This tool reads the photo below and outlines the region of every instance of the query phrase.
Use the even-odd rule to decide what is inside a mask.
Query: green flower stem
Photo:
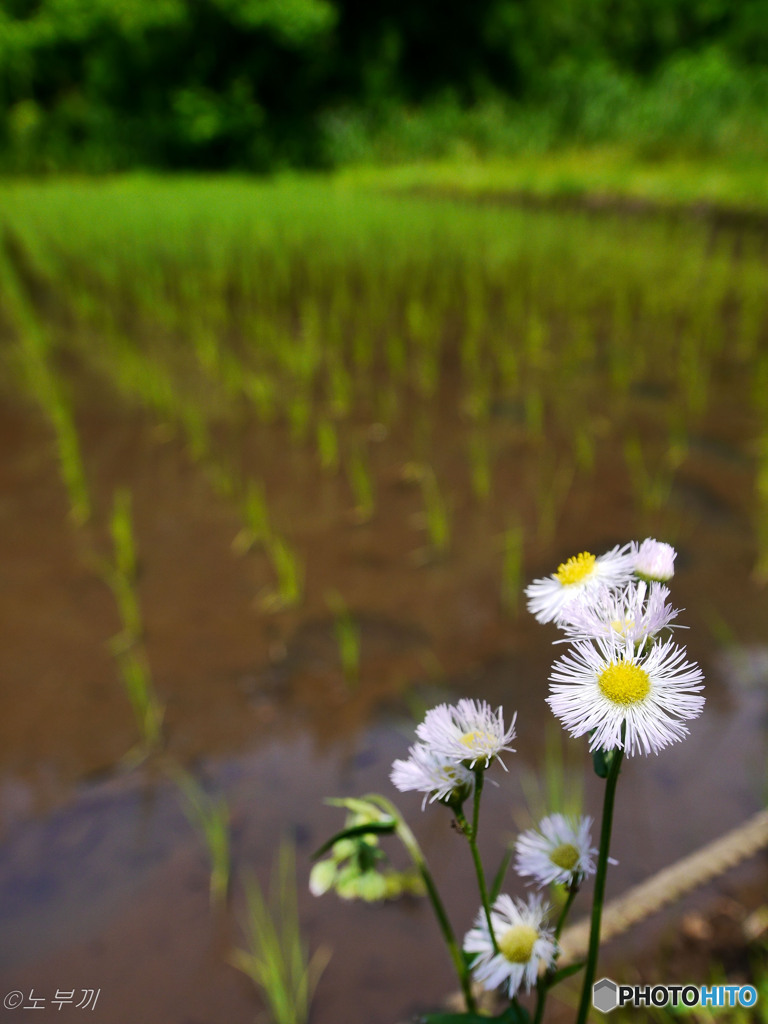
[[[583,876],[579,875],[577,883],[569,886],[567,899],[560,914],[554,933],[555,940],[558,941],[566,919],[571,907],[580,888],[580,883]]]
[[[476,839],[479,822],[479,815],[480,803],[484,780],[484,769],[480,768],[474,768],[475,780],[475,786],[473,802],[473,811],[472,834],[473,839]]]
[[[494,951],[499,952],[498,946],[491,920],[491,910],[486,880],[476,840],[479,822],[479,810],[484,778],[484,770],[476,767],[475,774],[476,780],[473,805],[473,816],[471,828],[459,805],[452,806],[458,821],[469,842],[478,883],[482,906],[484,911]]]
[[[464,997],[468,1013],[476,1013],[476,1004],[472,993],[470,973],[467,963],[456,939],[445,909],[423,853],[415,836],[397,810],[385,797],[373,795],[366,798],[382,807],[396,822],[395,833],[403,844],[423,880],[442,934],[455,968]]]
[[[582,991],[576,1024],[585,1024],[589,1010],[591,994],[595,976],[600,940],[601,921],[611,835],[615,795],[624,749],[616,748],[612,752],[605,790],[600,842],[593,898],[589,945]]]
[[[546,1000],[555,972],[558,952],[551,967],[537,982],[537,1004],[533,1024],[538,1024],[542,1021]],[[554,933],[555,941],[559,940],[566,919],[580,887],[581,875],[568,887],[568,896],[559,916]]]

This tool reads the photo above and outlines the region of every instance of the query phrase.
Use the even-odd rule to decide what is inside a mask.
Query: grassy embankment
[[[358,165],[339,172],[339,179],[347,185],[398,191],[411,191],[475,199],[495,199],[579,201],[595,205],[637,206],[643,209],[676,210],[682,208],[700,212],[711,210],[768,216],[768,164],[763,160],[729,160],[723,157],[696,158],[683,156],[655,159],[641,158],[625,147],[597,147],[525,154],[512,159],[428,160],[393,166]]]

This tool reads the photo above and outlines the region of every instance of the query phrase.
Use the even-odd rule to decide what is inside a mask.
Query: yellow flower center
[[[556,848],[550,855],[550,859],[556,866],[565,870],[572,871],[578,862],[579,858],[579,851],[575,846],[569,843],[563,843]]]
[[[570,558],[559,566],[554,576],[564,587],[581,582],[593,572],[597,557],[588,552],[583,552]]]
[[[532,926],[525,924],[517,924],[507,930],[498,942],[499,950],[508,961],[519,964],[527,963],[531,958],[534,945],[538,937],[538,933]]]
[[[493,746],[495,742],[494,738],[486,731],[480,730],[474,730],[463,734],[460,738],[460,742],[467,747],[470,748],[480,745],[484,747]]]
[[[608,665],[598,677],[598,686],[602,694],[615,704],[627,706],[639,703],[645,699],[650,691],[650,679],[648,673],[639,666],[630,662],[621,662]]]
[[[626,636],[627,631],[633,630],[635,626],[635,621],[632,619],[626,618],[624,619],[618,619],[611,622],[612,629],[621,636]]]

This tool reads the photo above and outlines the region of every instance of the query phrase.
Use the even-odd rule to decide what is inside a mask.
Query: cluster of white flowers
[[[546,924],[551,908],[540,896],[529,895],[526,901],[503,894],[494,901],[490,916],[493,936],[484,909],[478,912],[473,928],[465,935],[464,950],[475,957],[472,968],[475,979],[487,988],[505,987],[511,999],[521,987],[528,991],[535,985],[540,972],[553,967],[560,951],[552,929]],[[591,818],[583,817],[572,821],[559,813],[543,818],[538,826],[522,833],[515,843],[515,869],[522,878],[530,878],[539,888],[553,883],[578,887],[583,879],[595,873],[596,850],[591,844]]]
[[[534,581],[526,590],[529,609],[540,622],[556,622],[572,645],[572,649],[555,663],[550,678],[551,690],[546,702],[572,736],[590,735],[590,750],[622,749],[628,754],[656,752],[687,735],[685,721],[699,716],[703,707],[701,669],[686,660],[686,650],[668,637],[679,611],[670,606],[667,582],[674,573],[675,550],[670,545],[650,538],[618,547],[598,557],[585,551],[562,564],[552,576]]]
[[[475,787],[475,771],[487,768],[496,759],[502,764],[500,753],[515,750],[510,745],[515,736],[515,714],[509,727],[504,726],[502,707],[495,711],[485,702],[462,699],[455,705],[442,704],[428,711],[423,722],[416,728],[419,742],[410,747],[408,759],[394,761],[390,777],[394,786],[401,791],[416,791],[425,793],[423,806],[435,800],[449,804],[462,803],[472,795]]]
[[[585,551],[567,560],[550,577],[536,580],[526,589],[529,609],[541,623],[555,622],[571,647],[553,666],[547,703],[573,737],[589,734],[591,751],[623,750],[627,754],[656,752],[687,734],[686,721],[702,713],[702,672],[671,638],[679,611],[670,605],[667,583],[674,574],[675,549],[650,537],[641,543],[632,542],[597,556]],[[417,743],[410,747],[407,759],[394,761],[390,780],[399,790],[424,792],[423,808],[434,800],[448,805],[464,823],[461,807],[470,796],[479,799],[482,772],[513,748],[515,717],[507,728],[500,707],[495,712],[487,703],[464,699],[453,705],[442,704],[429,711],[417,729]],[[549,909],[540,896],[529,895],[526,901],[503,894],[481,910],[463,942],[476,980],[488,988],[504,987],[512,999],[521,988],[530,991],[542,970],[553,969],[558,955],[557,932],[546,925]],[[592,818],[551,814],[516,839],[514,865],[519,876],[538,886],[563,885],[574,895],[585,878],[595,873],[597,851],[591,844]]]
[[[410,747],[407,759],[394,761],[390,778],[397,790],[424,792],[423,807],[436,800],[457,809],[476,792],[477,774],[485,770],[506,751],[512,751],[511,743],[515,736],[515,715],[509,727],[505,725],[501,707],[494,711],[487,703],[463,699],[454,705],[442,704],[429,711],[417,729],[418,742]],[[502,893],[494,902],[490,914],[492,932],[485,909],[481,909],[471,930],[465,935],[464,950],[474,958],[472,969],[475,979],[489,989],[504,986],[512,998],[522,986],[528,992],[536,981],[540,969],[553,966],[559,949],[552,930],[545,925],[549,908],[540,897],[529,896],[526,902]],[[594,873],[595,850],[591,845],[589,817],[573,821],[555,813],[519,836],[516,846],[516,867],[518,874],[541,887],[554,883],[577,887],[582,879]]]

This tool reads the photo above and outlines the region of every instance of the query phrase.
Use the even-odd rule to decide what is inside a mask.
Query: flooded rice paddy
[[[423,710],[444,699],[473,696],[518,712],[518,750],[487,792],[480,846],[492,866],[527,813],[521,778],[543,769],[550,716],[544,701],[557,633],[527,615],[521,588],[576,553],[654,535],[679,549],[672,596],[689,628],[684,640],[706,675],[708,703],[685,743],[627,764],[620,787],[609,898],[745,820],[764,799],[768,688],[768,247],[764,233],[686,221],[467,205],[356,193],[323,182],[127,181],[1,186],[0,620],[3,624],[0,739],[0,990],[52,999],[58,989],[100,989],[92,1020],[156,1024],[252,1021],[263,1006],[248,980],[227,962],[242,940],[243,884],[250,872],[265,884],[282,837],[295,842],[301,920],[309,944],[333,949],[312,1010],[315,1024],[391,1024],[438,1004],[455,985],[427,905],[411,898],[375,907],[308,895],[309,854],[342,824],[323,798],[379,791],[397,800],[425,848],[460,935],[476,913],[468,850],[443,811],[392,791],[388,770],[406,751]],[[142,760],[141,740],[154,737],[165,758],[186,770],[205,794],[226,799],[231,832],[231,890],[228,908],[210,909],[207,847],[157,756]],[[676,918],[672,910],[605,950],[617,965],[653,945]],[[717,887],[762,884],[766,861],[755,859],[684,904],[705,907]],[[585,809],[596,815],[601,797],[581,743],[568,744],[585,774]]]

